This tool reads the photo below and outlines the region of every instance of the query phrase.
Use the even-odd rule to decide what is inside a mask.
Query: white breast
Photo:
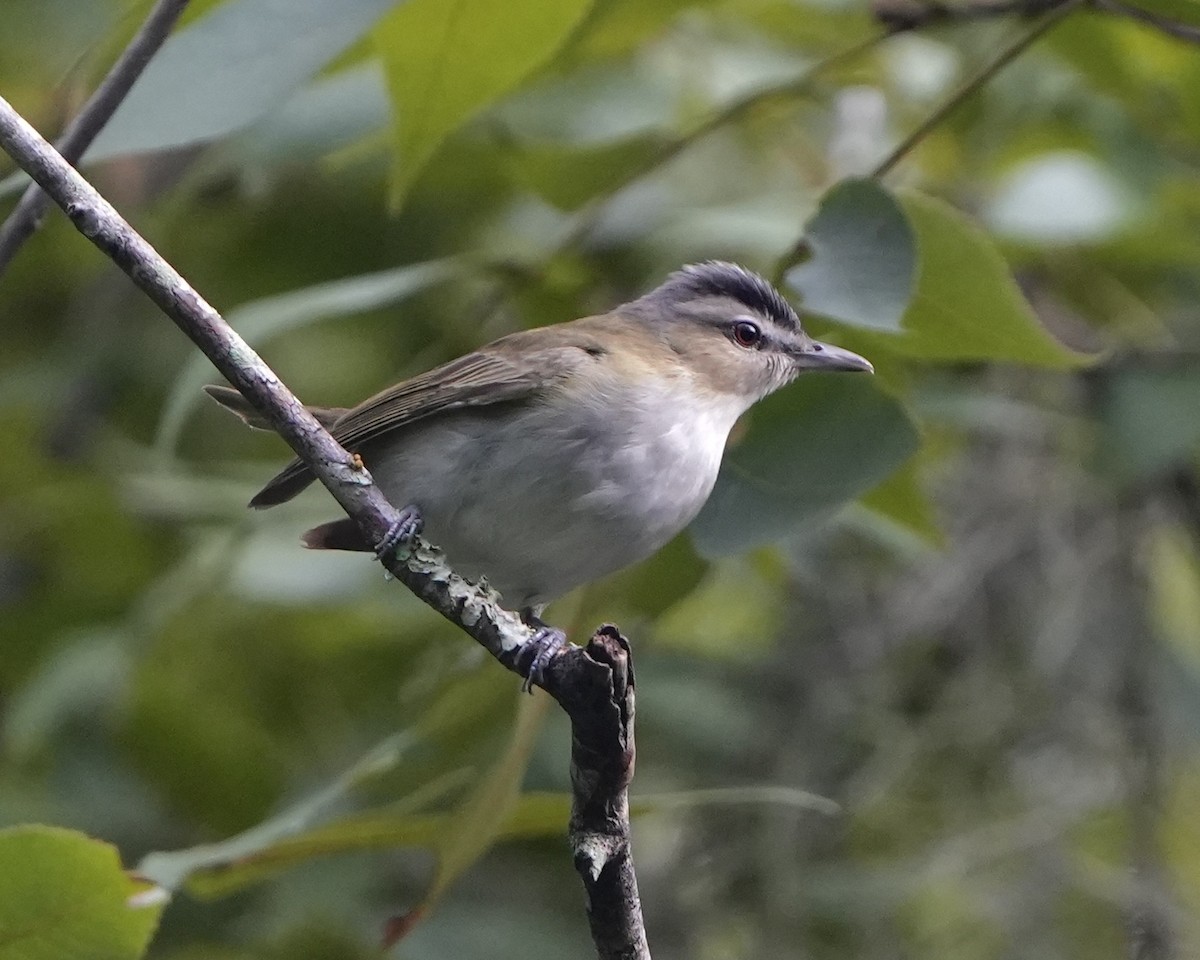
[[[702,398],[685,380],[633,395],[614,384],[592,383],[586,396],[561,397],[526,408],[492,408],[440,417],[412,432],[412,438],[377,475],[400,478],[383,490],[398,505],[417,504],[426,518],[426,537],[444,548],[452,565],[467,576],[484,576],[514,605],[537,605],[649,556],[682,530],[701,509],[715,483],[728,433],[746,404],[732,397]]]
[[[582,465],[593,482],[578,496],[577,509],[603,516],[625,515],[634,518],[626,535],[635,540],[644,538],[651,543],[645,552],[652,552],[684,528],[702,507],[715,482],[730,429],[741,411],[741,405],[723,400],[701,403],[692,389],[680,385],[621,408],[606,407],[601,435],[608,431],[608,437],[597,440],[583,454]]]

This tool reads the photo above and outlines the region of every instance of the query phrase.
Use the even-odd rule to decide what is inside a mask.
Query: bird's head
[[[870,362],[849,350],[813,339],[806,333],[795,310],[773,285],[757,274],[730,262],[710,261],[687,266],[669,276],[663,284],[625,307],[657,330],[677,362],[702,383],[719,392],[744,396],[747,407],[808,371],[847,371],[874,372]]]

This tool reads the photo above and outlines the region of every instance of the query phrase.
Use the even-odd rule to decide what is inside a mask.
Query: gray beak
[[[817,341],[810,341],[798,352],[793,354],[794,363],[798,369],[808,371],[860,371],[870,373],[874,372],[873,365],[864,357],[838,346]]]

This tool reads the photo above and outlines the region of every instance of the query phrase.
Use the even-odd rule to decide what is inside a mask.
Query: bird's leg
[[[397,517],[375,548],[375,555],[382,562],[400,548],[410,545],[412,540],[420,534],[423,526],[423,519],[418,508],[414,505],[408,505],[399,511]]]
[[[528,668],[524,672],[523,692],[531,694],[534,683],[543,686],[545,668],[566,643],[567,639],[565,632],[545,623],[540,616],[543,606],[523,608],[519,613],[523,622],[534,629],[535,633],[522,652],[522,659],[526,656],[526,651],[532,652]]]

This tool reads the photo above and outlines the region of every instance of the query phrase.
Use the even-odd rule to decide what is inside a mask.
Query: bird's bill
[[[874,373],[873,365],[865,358],[844,348],[831,344],[818,341],[809,341],[802,350],[794,355],[794,361],[798,369],[809,371],[856,371]]]

